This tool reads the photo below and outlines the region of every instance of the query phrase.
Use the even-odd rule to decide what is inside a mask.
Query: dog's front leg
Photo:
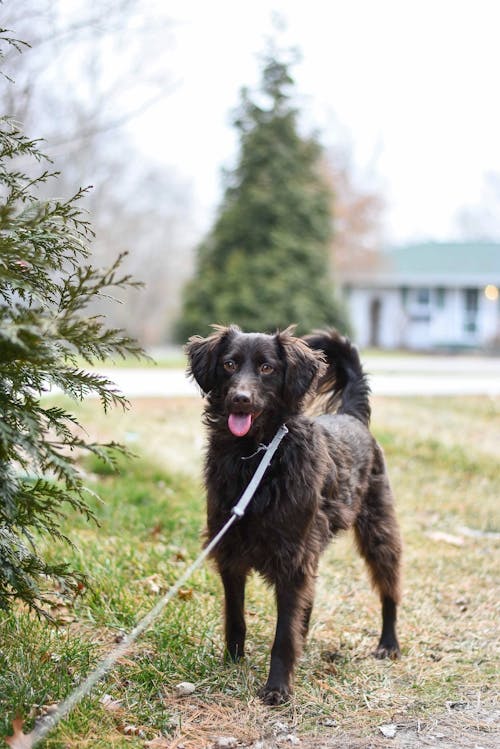
[[[227,654],[231,660],[236,661],[244,656],[244,649],[246,630],[246,626],[244,616],[244,604],[246,577],[247,572],[229,570],[225,569],[220,571],[225,593],[225,628],[226,650]]]
[[[302,636],[303,621],[305,612],[304,599],[304,579],[278,581],[276,585],[276,595],[278,616],[274,643],[272,648],[270,670],[266,685],[260,690],[259,695],[266,704],[277,705],[287,701],[291,693],[291,687],[295,662],[299,654]]]

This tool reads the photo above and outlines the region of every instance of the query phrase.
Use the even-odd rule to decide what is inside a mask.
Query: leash
[[[11,737],[10,746],[14,748],[27,749],[34,746],[45,737],[76,704],[81,701],[127,651],[136,639],[150,626],[193,573],[206,559],[235,521],[242,518],[262,479],[281,441],[289,431],[283,423],[268,446],[261,446],[265,452],[252,478],[237,503],[232,509],[230,518],[178,580],[157,603],[129,633],[116,648],[109,653],[87,677],[54,711],[41,719],[39,726],[36,726],[30,734]]]
[[[273,439],[267,447],[261,445],[260,447],[265,449],[265,453],[260,462],[252,478],[243,494],[238,502],[232,509],[232,516],[241,518],[245,511],[255,492],[281,441],[289,431],[284,423],[276,433]]]

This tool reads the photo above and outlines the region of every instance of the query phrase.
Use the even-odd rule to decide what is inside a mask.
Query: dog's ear
[[[315,389],[317,383],[325,368],[325,363],[322,353],[311,349],[303,340],[293,335],[296,326],[292,326],[276,334],[277,341],[281,349],[285,364],[285,372],[283,398],[294,411],[299,409],[305,396]]]
[[[230,339],[239,332],[239,328],[233,325],[228,327],[214,325],[215,332],[206,338],[199,336],[192,336],[188,341],[185,347],[185,351],[188,358],[188,374],[194,378],[204,393],[208,394],[216,385],[217,362],[220,355]]]

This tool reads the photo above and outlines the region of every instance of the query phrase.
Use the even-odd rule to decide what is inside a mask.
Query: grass
[[[187,362],[186,358],[183,352],[182,345],[177,347],[172,347],[164,349],[153,350],[140,357],[130,356],[119,357],[106,359],[103,362],[97,361],[92,369],[147,369],[154,368],[181,369],[185,370]],[[82,358],[77,358],[77,364],[83,368],[89,368],[88,362]]]
[[[483,398],[449,399],[378,399],[374,403],[373,428],[385,449],[405,542],[405,584],[399,631],[404,657],[397,663],[375,661],[370,655],[378,635],[379,607],[349,535],[335,541],[323,558],[310,641],[297,673],[295,697],[292,705],[270,711],[254,698],[265,677],[274,625],[273,595],[257,577],[251,580],[246,608],[249,627],[248,657],[242,666],[227,666],[222,662],[221,585],[209,565],[197,571],[181,594],[92,694],[79,704],[46,740],[46,747],[130,747],[183,745],[188,749],[208,745],[216,736],[231,735],[246,741],[271,734],[274,721],[284,721],[302,736],[318,732],[373,737],[382,723],[426,720],[451,704],[492,699],[497,666],[494,647],[498,608],[498,457],[500,401]],[[0,736],[9,734],[12,717],[21,713],[28,725],[50,705],[63,699],[87,672],[152,606],[200,550],[205,505],[200,479],[202,448],[198,400],[137,400],[130,413],[102,415],[93,401],[81,405],[79,415],[91,433],[104,439],[114,436],[127,443],[141,457],[125,463],[117,476],[93,460],[83,463],[89,484],[103,500],[92,500],[101,527],[92,526],[77,516],[68,517],[66,530],[76,544],[75,550],[46,544],[49,558],[66,560],[89,575],[89,588],[69,603],[55,590],[52,614],[61,621],[57,628],[19,609],[0,618]],[[194,682],[197,690],[190,697],[176,698],[175,685],[182,681]]]

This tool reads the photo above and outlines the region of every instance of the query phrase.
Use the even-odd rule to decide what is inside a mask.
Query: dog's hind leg
[[[227,654],[231,660],[236,661],[244,656],[244,650],[246,630],[246,626],[244,616],[244,602],[247,571],[241,570],[236,571],[225,569],[220,571],[224,588],[225,596],[225,630],[226,648]]]
[[[357,545],[368,566],[372,583],[379,593],[382,605],[382,630],[379,642],[374,654],[378,658],[397,658],[401,655],[396,630],[397,606],[400,600],[400,587],[402,546],[400,534],[394,510],[392,494],[386,474],[384,472],[372,474],[370,485],[362,508],[354,526]]]

